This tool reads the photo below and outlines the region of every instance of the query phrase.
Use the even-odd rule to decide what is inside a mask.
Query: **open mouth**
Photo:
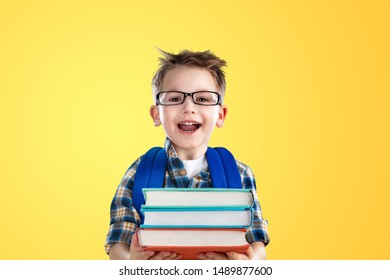
[[[194,132],[202,126],[202,124],[195,122],[183,122],[178,124],[178,128],[182,131],[186,133],[192,133]]]

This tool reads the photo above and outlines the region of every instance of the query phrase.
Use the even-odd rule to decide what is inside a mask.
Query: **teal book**
[[[143,206],[141,209],[144,215],[144,222],[141,228],[247,228],[251,226],[253,219],[253,212],[251,207],[221,206],[194,206],[190,207],[184,206],[177,206],[173,207],[169,206],[153,207]]]
[[[145,200],[145,206],[150,207],[162,207],[166,206],[173,207],[177,206],[180,207],[200,207],[198,206],[207,207],[252,207],[254,200],[252,190],[246,189],[230,189],[208,188],[165,188],[144,188],[143,192]]]

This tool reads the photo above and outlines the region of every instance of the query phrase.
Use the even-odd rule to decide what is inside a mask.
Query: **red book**
[[[189,260],[198,259],[197,254],[204,252],[224,252],[233,251],[243,253],[250,247],[245,238],[246,230],[239,228],[228,228],[226,229],[216,228],[141,228],[137,231],[137,235],[139,243],[145,250],[156,251],[168,251],[175,252],[182,255],[182,260]]]

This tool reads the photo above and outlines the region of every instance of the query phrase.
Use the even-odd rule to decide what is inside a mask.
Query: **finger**
[[[171,252],[169,256],[166,257],[162,260],[172,260],[176,258],[177,257],[177,253],[173,252]]]
[[[155,252],[153,251],[144,251],[139,253],[140,258],[138,259],[147,260],[151,258],[155,255]]]
[[[183,255],[177,254],[175,258],[171,259],[174,260],[179,260],[183,257],[181,256]]]
[[[154,256],[149,259],[151,260],[164,260],[168,258],[171,254],[171,252],[163,251],[159,252],[157,252]]]
[[[236,252],[231,251],[233,252],[227,252],[226,254],[230,261],[231,260],[247,260],[248,258],[245,254],[241,254]]]
[[[163,252],[161,255],[161,260],[171,260],[176,257],[177,254],[173,252]]]
[[[206,256],[207,258],[213,260],[227,260],[228,258],[225,253],[208,252],[207,251]]]

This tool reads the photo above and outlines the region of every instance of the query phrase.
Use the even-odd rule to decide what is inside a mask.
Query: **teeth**
[[[199,123],[195,122],[183,122],[179,124],[183,125],[196,125]]]

